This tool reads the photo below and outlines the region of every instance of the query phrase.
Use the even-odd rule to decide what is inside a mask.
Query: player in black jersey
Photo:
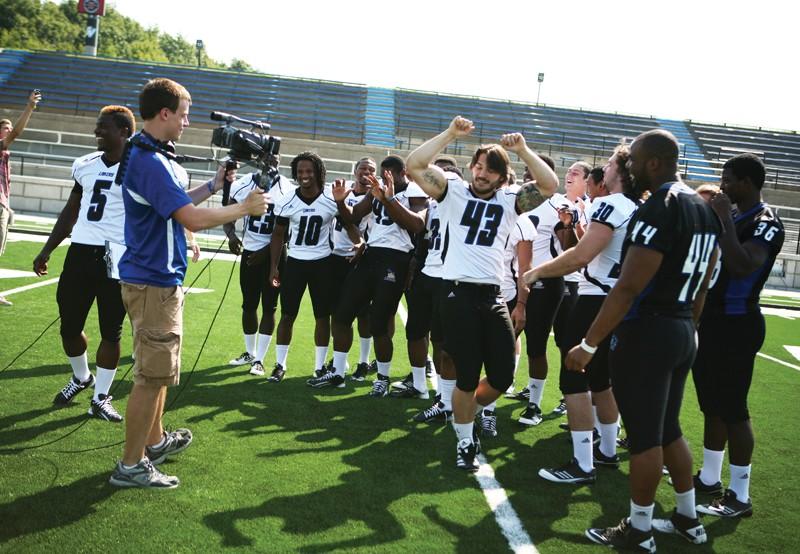
[[[110,388],[115,376],[120,356],[120,341],[125,312],[120,291],[119,277],[111,275],[107,258],[108,243],[124,244],[124,211],[121,189],[114,182],[127,139],[135,132],[135,117],[128,108],[121,106],[106,106],[100,112],[94,132],[98,151],[77,159],[73,165],[74,186],[44,246],[33,262],[34,273],[41,276],[47,274],[50,255],[69,235],[72,239],[64,263],[56,294],[60,317],[60,331],[63,349],[69,360],[73,373],[69,381],[52,401],[59,406],[67,405],[79,393],[91,386],[95,388],[89,411],[90,415],[106,421],[121,422],[122,417],[111,404]],[[88,340],[84,330],[88,313],[96,299],[101,339],[96,352],[96,376],[90,372],[87,357]]]
[[[613,391],[630,441],[630,473],[631,493],[630,516],[615,527],[588,529],[586,536],[598,544],[655,552],[655,542],[652,536],[654,500],[664,463],[668,467],[675,488],[677,507],[670,520],[660,520],[657,529],[674,531],[694,543],[706,542],[705,532],[696,515],[690,452],[681,432],[679,415],[685,381],[696,352],[695,325],[702,309],[706,289],[716,262],[720,223],[708,205],[690,188],[676,180],[679,148],[676,138],[665,130],[652,130],[639,135],[631,145],[629,167],[637,188],[650,190],[652,194],[631,219],[623,247],[621,274],[581,343],[570,350],[566,362],[568,370],[583,371],[600,343],[613,332],[610,345],[610,368]]]
[[[723,496],[710,504],[699,506],[699,512],[725,517],[746,517],[752,514],[749,489],[754,438],[747,405],[747,397],[752,377],[755,357],[765,339],[765,323],[758,304],[759,296],[784,241],[784,227],[774,211],[762,200],[761,191],[765,177],[765,166],[758,157],[749,153],[735,156],[724,164],[721,179],[721,192],[711,197],[710,204],[722,221],[724,232],[720,239],[722,253],[716,280],[709,292],[698,331],[699,343],[697,358],[693,366],[693,375],[700,406],[705,418],[703,467],[695,477],[695,489],[709,493],[722,493],[721,473],[725,444],[729,444],[730,484]]]

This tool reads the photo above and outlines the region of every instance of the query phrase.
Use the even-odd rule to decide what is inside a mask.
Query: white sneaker
[[[238,357],[229,361],[229,364],[233,366],[239,366],[253,363],[255,361],[252,355],[245,351]]]
[[[263,365],[260,361],[254,361],[251,365],[249,372],[250,375],[259,376],[264,376],[265,372]]]

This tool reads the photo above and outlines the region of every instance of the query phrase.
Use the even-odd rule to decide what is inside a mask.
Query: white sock
[[[541,407],[541,402],[546,381],[546,379],[541,379],[530,378],[528,386],[530,393],[530,398],[529,402]]]
[[[333,362],[335,373],[340,376],[344,377],[347,365],[347,352],[334,351],[333,356]]]
[[[743,466],[737,466],[730,463],[730,480],[728,488],[732,490],[736,493],[737,499],[741,502],[748,502],[750,498],[749,495],[749,485],[750,481],[751,465]]]
[[[440,389],[439,377],[437,373],[433,372],[430,377],[430,382],[431,386],[436,392],[437,395],[441,392]]]
[[[700,478],[701,482],[707,485],[712,485],[721,481],[721,474],[725,450],[717,451],[703,448],[703,465],[700,471]]]
[[[471,443],[473,439],[473,428],[474,422],[464,423],[462,424],[453,422],[453,427],[459,441],[467,438]]]
[[[258,333],[256,339],[256,346],[254,356],[255,361],[263,362],[265,356],[272,339],[272,335],[266,335]]]
[[[254,355],[256,347],[256,334],[254,333],[252,334],[244,334],[245,349],[249,355]]]
[[[280,364],[286,370],[286,361],[287,361],[289,345],[276,344],[276,363]]]
[[[323,346],[315,346],[315,370],[323,368],[325,366],[329,345]]]
[[[489,411],[494,412],[496,409],[496,400],[491,403],[485,406],[483,410],[481,411]]]
[[[93,399],[97,401],[99,400],[99,394],[107,395],[113,382],[116,372],[116,368],[112,369],[108,369],[97,366],[96,369],[96,378],[95,389]]]
[[[649,532],[652,527],[652,517],[654,508],[654,504],[650,504],[649,506],[640,506],[636,504],[631,500],[630,503],[630,520],[633,527],[642,531]]]
[[[574,456],[582,470],[586,472],[590,472],[594,469],[593,464],[593,431],[570,431],[573,445],[573,452]]]
[[[616,423],[606,424],[600,423],[599,426],[601,442],[600,443],[600,451],[605,455],[611,457],[616,454],[616,442],[618,431],[618,424]]]
[[[475,415],[481,414],[483,411],[485,407],[485,406],[482,405],[476,402]]]
[[[370,337],[364,338],[360,336],[360,358],[359,363],[369,363],[370,351],[371,353],[372,338]]]
[[[378,374],[385,377],[389,377],[390,373],[391,362],[383,362],[377,361],[377,370]]]
[[[426,375],[425,374],[426,369],[423,365],[422,367],[412,367],[413,385],[416,390],[421,391],[427,391]]]
[[[518,368],[521,355],[521,354],[516,353],[518,354],[515,354],[514,376],[515,376]]]
[[[441,401],[443,405],[445,410],[452,411],[452,398],[456,383],[456,379],[448,380],[450,379],[439,378],[440,387]]]
[[[433,360],[430,354],[428,354],[426,360],[426,366],[430,366],[433,372],[435,373],[435,365]]]
[[[71,366],[73,371],[73,375],[82,383],[86,382],[90,378],[91,374],[88,365],[87,355],[85,351],[82,355],[72,357],[68,357]]]
[[[695,490],[693,488],[683,493],[679,493],[675,492],[676,504],[676,511],[680,514],[691,519],[696,519],[697,517],[695,502]]]

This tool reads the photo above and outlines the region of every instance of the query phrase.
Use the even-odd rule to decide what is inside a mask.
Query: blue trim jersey
[[[427,253],[422,271],[425,275],[435,278],[441,278],[442,260],[442,245],[443,241],[442,234],[441,221],[438,211],[438,202],[430,198],[426,216],[426,238],[428,245]]]
[[[522,241],[527,241],[532,242],[537,237],[537,231],[530,219],[521,215],[517,219],[513,227],[506,244],[504,263],[505,276],[501,286],[501,293],[505,301],[509,302],[516,298],[518,291],[518,278],[519,269],[517,251],[518,244]]]
[[[656,315],[691,319],[693,304],[715,249],[721,229],[720,221],[705,201],[691,188],[680,182],[671,182],[663,185],[637,210],[629,222],[622,252],[622,264],[630,246],[652,249],[664,254],[660,266],[650,282],[635,300],[624,320],[635,319],[643,315]]]
[[[163,287],[179,286],[183,283],[187,263],[184,227],[171,216],[178,209],[193,202],[184,189],[189,180],[183,168],[160,153],[132,145],[123,181],[122,190],[125,212],[125,240],[127,248],[119,263],[120,279],[125,282]],[[161,144],[145,132],[140,132],[141,140],[163,149],[171,148],[170,144]]]
[[[602,197],[596,198],[588,211],[590,215],[590,225],[604,225],[610,228],[613,233],[611,241],[605,247],[581,272],[583,278],[579,281],[578,296],[591,295],[607,295],[619,277],[621,268],[621,255],[628,224],[638,205],[622,193],[615,193]]]
[[[287,178],[280,176],[267,193],[269,199],[267,212],[261,216],[246,216],[243,221],[245,231],[242,243],[244,249],[252,252],[262,249],[270,244],[275,222],[275,208],[284,196],[292,193],[296,187]],[[243,203],[250,192],[257,187],[256,179],[259,173],[250,173],[239,178],[232,184],[230,197],[238,203]]]
[[[333,254],[342,257],[350,257],[354,255],[353,244],[349,237],[345,228],[338,216],[334,219],[332,232],[333,242]],[[352,209],[356,205],[364,198],[364,194],[356,194],[352,189],[345,199],[345,204]],[[359,224],[358,228],[365,240],[369,237],[369,228],[372,218],[368,217],[364,217]],[[347,181],[346,186],[353,187],[353,181]]]
[[[718,263],[715,282],[709,291],[704,309],[704,315],[709,314],[741,315],[760,312],[759,301],[760,294],[770,274],[771,270],[784,242],[785,234],[783,224],[774,211],[766,204],[760,203],[751,209],[741,214],[734,210],[733,218],[739,243],[754,242],[767,250],[768,254],[764,264],[750,274],[743,277],[734,277],[728,271],[723,257]]]
[[[338,213],[338,207],[332,196],[330,185],[326,185],[318,196],[310,200],[301,197],[299,187],[281,200],[275,209],[277,223],[289,226],[291,239],[288,244],[288,257],[301,260],[315,260],[324,258],[330,255],[333,249],[331,234],[333,228],[332,221]]]
[[[76,159],[72,167],[72,173],[75,184],[73,190],[82,193],[78,217],[72,230],[71,239],[73,243],[96,246],[103,246],[107,241],[119,244],[125,244],[124,231],[125,212],[121,186],[115,183],[119,162],[109,165],[101,152],[95,152]]]
[[[447,173],[447,186],[444,196],[438,200],[438,210],[441,221],[445,228],[442,250],[442,278],[447,280],[496,285],[500,286],[505,276],[504,261],[507,241],[518,216],[515,205],[517,197],[516,191],[509,188],[497,190],[489,199],[483,199],[474,195],[466,182],[453,173]]]
[[[372,198],[372,212],[367,216],[371,221],[369,235],[367,242],[368,246],[393,249],[403,252],[409,252],[414,249],[414,243],[408,231],[392,220],[386,207],[378,199]],[[406,208],[410,210],[410,198],[427,198],[423,190],[413,182],[409,182],[407,188],[394,194],[394,200]]]

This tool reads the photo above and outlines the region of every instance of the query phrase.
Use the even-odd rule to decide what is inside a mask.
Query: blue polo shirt
[[[184,190],[185,171],[162,154],[132,145],[122,185],[122,192],[125,210],[125,231],[126,250],[118,264],[121,281],[131,283],[167,287],[182,285],[187,266],[186,243],[183,226],[171,217],[177,209],[193,202]],[[167,150],[172,148],[171,144],[160,143],[143,130],[140,134],[141,140]]]

